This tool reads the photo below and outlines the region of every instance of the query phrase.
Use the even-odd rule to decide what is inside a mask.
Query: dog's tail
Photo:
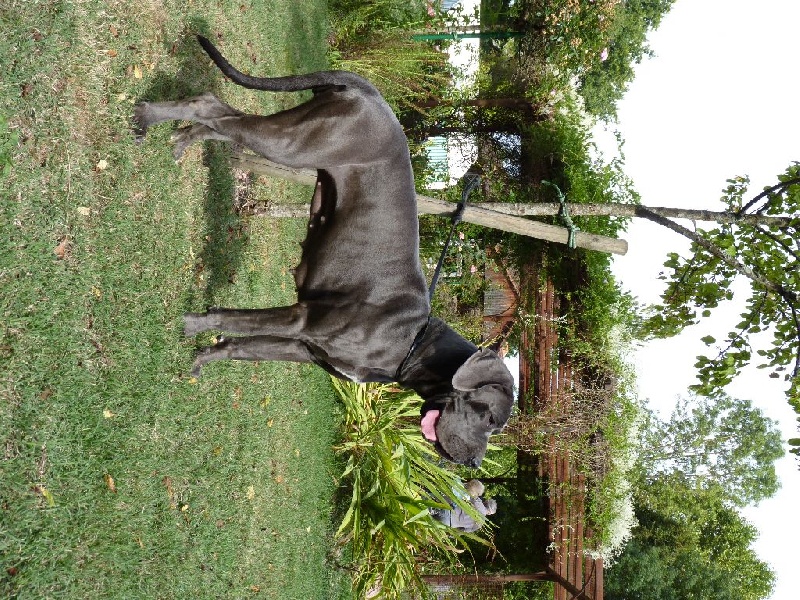
[[[352,85],[359,87],[373,87],[355,74],[339,71],[327,71],[295,76],[276,77],[272,78],[252,77],[241,72],[230,64],[229,62],[207,38],[198,35],[197,39],[202,47],[222,72],[226,76],[235,83],[243,87],[256,90],[289,92],[323,88],[331,86]]]

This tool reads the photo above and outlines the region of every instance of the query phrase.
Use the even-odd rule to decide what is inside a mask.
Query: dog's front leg
[[[299,337],[307,321],[306,315],[307,311],[305,305],[299,303],[291,306],[262,309],[212,309],[205,313],[185,313],[184,318],[185,324],[184,333],[188,338],[201,332],[211,330],[219,330],[226,333],[259,336],[264,335],[284,338],[294,338]]]
[[[313,358],[308,348],[303,342],[292,339],[285,339],[272,336],[250,336],[246,337],[224,339],[213,346],[202,349],[193,364],[192,373],[193,377],[199,377],[203,366],[209,362],[217,360],[279,361],[300,362],[312,362]]]

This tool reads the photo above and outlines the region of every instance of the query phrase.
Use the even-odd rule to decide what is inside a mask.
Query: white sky
[[[625,142],[626,168],[645,205],[721,209],[719,198],[727,178],[737,175],[750,175],[753,194],[774,182],[793,160],[800,160],[800,98],[800,33],[800,2],[796,0],[679,0],[648,41],[657,56],[638,65],[635,81],[619,106],[619,129]],[[735,306],[671,340],[654,341],[635,353],[640,393],[667,418],[676,400],[693,381],[695,356],[709,351],[698,339],[709,333],[720,339],[738,322]],[[777,496],[745,511],[745,515],[761,531],[755,550],[778,574],[773,600],[797,599],[797,541],[800,537],[800,473],[795,455],[788,455],[777,465],[783,487]],[[629,255],[615,260],[615,273],[624,286],[645,302],[656,302],[662,288],[657,278],[667,251],[689,248],[678,236],[646,221],[633,223],[625,236],[630,242]],[[784,438],[798,437],[795,416],[783,396],[784,383],[768,378],[766,372],[752,369],[727,389],[731,396],[750,399],[780,423]]]

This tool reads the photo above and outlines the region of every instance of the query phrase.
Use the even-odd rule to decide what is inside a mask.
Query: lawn
[[[336,465],[332,450],[341,413],[326,374],[312,366],[279,364],[213,364],[198,382],[187,375],[198,343],[182,338],[181,314],[214,305],[267,306],[293,301],[291,269],[298,259],[304,222],[240,218],[231,208],[236,181],[220,144],[193,147],[180,166],[171,160],[168,124],[154,129],[143,145],[135,146],[128,126],[137,99],[171,99],[210,89],[241,109],[268,113],[300,99],[241,90],[224,81],[192,39],[197,31],[218,42],[232,62],[255,74],[282,74],[326,67],[326,3],[277,0],[268,3],[47,1],[5,0],[0,9],[0,389],[0,596],[16,598],[338,598],[349,585],[349,578],[331,564]],[[255,183],[257,196],[287,202],[305,202],[310,190],[264,180]]]

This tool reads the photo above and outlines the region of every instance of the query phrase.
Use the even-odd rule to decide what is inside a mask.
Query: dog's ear
[[[480,349],[466,360],[453,376],[452,383],[454,389],[462,391],[471,391],[487,385],[495,384],[513,390],[514,380],[501,358],[494,352],[488,349]]]

